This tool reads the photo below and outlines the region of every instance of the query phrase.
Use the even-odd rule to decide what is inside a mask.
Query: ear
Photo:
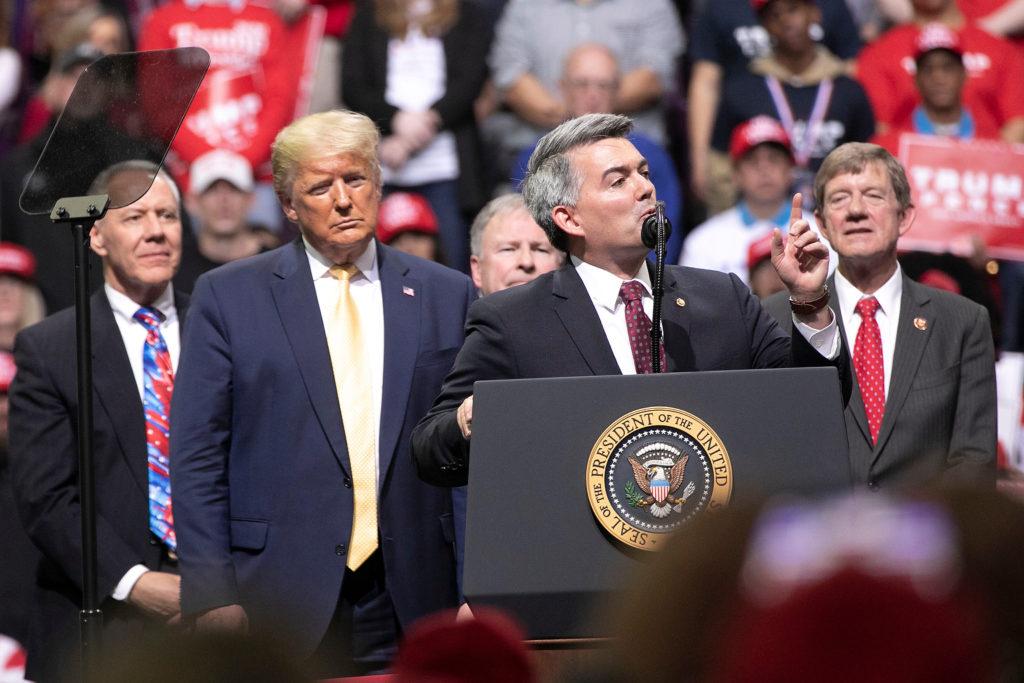
[[[900,220],[900,223],[898,228],[899,232],[899,236],[903,236],[910,228],[916,217],[916,208],[912,206],[905,210]]]
[[[816,223],[821,235],[828,241],[831,242],[830,235],[830,230],[821,211],[816,208],[813,214]]]
[[[296,211],[294,208],[291,196],[279,192],[277,195],[278,199],[284,213],[289,220],[294,223],[298,223],[298,216]]]
[[[90,231],[90,246],[93,252],[102,258],[106,256],[108,252],[105,246],[105,242],[102,231],[100,229],[100,224],[103,222],[101,221],[93,225]]]
[[[471,254],[470,259],[471,277],[475,286],[479,289],[482,287],[482,281],[479,262],[479,257]]]
[[[192,216],[196,216],[199,212],[197,198],[193,193],[189,192],[184,196],[184,209]]]
[[[571,236],[576,237],[584,237],[585,233],[579,222],[579,217],[576,208],[562,205],[552,208],[552,218],[555,223],[562,231]]]

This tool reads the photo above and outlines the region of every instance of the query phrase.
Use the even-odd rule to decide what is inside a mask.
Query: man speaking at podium
[[[629,117],[593,113],[563,123],[541,139],[530,161],[522,190],[528,208],[555,246],[568,254],[565,266],[530,283],[477,300],[470,308],[465,342],[437,400],[413,433],[413,451],[421,477],[432,484],[454,486],[467,483],[469,440],[472,431],[473,385],[478,380],[651,373],[652,269],[644,259],[650,250],[641,241],[641,225],[655,210],[656,197],[646,161],[626,137],[633,127]],[[676,266],[667,267],[664,278],[662,367],[671,372],[838,364],[843,359],[835,318],[827,304],[828,250],[801,216],[799,194],[795,199],[786,239],[776,230],[771,260],[789,290],[795,322],[792,336],[784,333],[737,276]]]

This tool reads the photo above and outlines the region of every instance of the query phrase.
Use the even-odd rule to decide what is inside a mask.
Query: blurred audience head
[[[380,204],[376,233],[379,241],[400,251],[432,261],[439,261],[438,221],[430,205],[422,195],[405,192],[394,192],[385,197]]]
[[[915,48],[915,62],[916,66],[915,83],[923,105],[930,112],[950,113],[960,116],[963,89],[967,79],[967,74],[963,59],[963,50],[958,34],[943,24],[939,23],[930,23],[922,28],[918,36]]]
[[[1020,673],[1024,652],[1024,623],[1018,618],[1024,598],[1024,572],[1018,563],[1005,561],[1024,540],[1024,507],[990,491],[967,490],[935,492],[896,498],[869,493],[816,500],[783,499],[763,505],[742,504],[696,518],[661,553],[629,579],[627,588],[602,617],[617,628],[606,666],[610,680],[701,681],[994,681]],[[650,602],[650,586],[659,586],[657,603]]]
[[[551,243],[559,250],[569,251],[569,237],[555,222],[553,212],[556,207],[575,207],[579,198],[584,178],[582,172],[573,158],[573,152],[579,148],[604,140],[626,138],[633,129],[633,121],[625,116],[613,114],[589,114],[566,121],[541,138],[530,158],[527,167],[527,173],[521,187],[525,203],[534,219],[547,235]]]
[[[149,305],[165,291],[180,263],[182,238],[181,197],[175,181],[159,165],[143,160],[130,160],[113,165],[99,174],[90,187],[90,194],[108,194],[112,205],[104,217],[95,223],[90,234],[92,250],[102,259],[105,283],[140,305]]]
[[[219,236],[236,235],[248,230],[248,214],[254,199],[254,183],[252,167],[246,158],[227,150],[212,150],[196,158],[189,168],[189,189],[185,199],[189,213],[196,218],[201,232],[208,232]]]
[[[405,636],[392,666],[395,683],[476,683],[480,681],[491,683],[533,683],[538,677],[523,641],[525,637],[523,630],[512,618],[495,609],[475,608],[471,619],[457,620],[455,611],[441,612],[425,617],[413,625]]]
[[[821,13],[814,0],[752,0],[752,4],[762,25],[771,39],[773,52],[789,55],[799,55],[816,49],[816,42],[813,36],[812,26],[821,23]],[[852,25],[849,30],[857,30]]]
[[[0,350],[9,350],[13,348],[15,337],[18,331],[42,319],[46,313],[42,296],[34,282],[36,267],[35,258],[29,250],[19,245],[8,242],[0,242]]]
[[[788,200],[793,180],[794,162],[790,140],[782,126],[777,120],[766,116],[757,116],[737,126],[732,133],[729,151],[733,162],[735,182],[742,198],[759,208],[780,205]]]
[[[131,49],[131,35],[125,20],[117,11],[101,5],[83,7],[70,17],[55,39],[55,48],[60,52],[81,44],[91,45],[104,55],[126,52]]]
[[[751,242],[748,248],[748,279],[751,290],[759,299],[764,299],[777,292],[785,290],[785,286],[771,261],[772,233],[768,233],[760,238]]]
[[[470,229],[471,273],[475,285],[485,295],[531,281],[540,275],[558,268],[563,263],[563,253],[553,247],[547,236],[530,214],[521,195],[512,193],[500,196],[490,201],[477,215]]]
[[[55,114],[62,112],[67,103],[78,80],[81,75],[91,63],[104,56],[97,48],[88,43],[81,43],[61,53],[52,66],[41,87],[40,95],[47,108]]]
[[[560,82],[560,86],[568,117],[572,118],[593,113],[609,113],[614,111],[616,97],[619,87],[620,73],[616,56],[609,47],[595,43],[584,43],[572,50],[566,58]]]

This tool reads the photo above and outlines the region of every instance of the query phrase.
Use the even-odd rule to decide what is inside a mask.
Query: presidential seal
[[[707,509],[712,509],[726,505],[730,499],[733,481],[731,463],[724,444],[709,425],[690,413],[670,407],[650,407],[634,411],[616,420],[598,438],[589,456],[586,472],[588,498],[595,517],[609,535],[628,546],[644,550],[658,550],[667,536]]]

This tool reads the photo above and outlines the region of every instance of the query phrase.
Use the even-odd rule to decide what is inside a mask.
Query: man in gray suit
[[[960,296],[918,284],[903,274],[897,260],[897,241],[912,225],[915,215],[906,174],[898,161],[880,146],[850,142],[835,149],[824,161],[814,182],[816,216],[822,232],[839,256],[838,268],[828,286],[857,381],[845,412],[851,464],[855,480],[873,489],[883,486],[916,486],[941,480],[994,485],[996,442],[996,400],[993,341],[986,309]],[[770,298],[766,307],[784,327],[790,325],[790,310],[784,293]]]

